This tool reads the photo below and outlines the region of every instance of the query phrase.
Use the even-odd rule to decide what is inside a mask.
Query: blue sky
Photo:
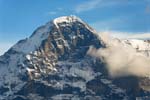
[[[113,31],[118,32],[121,34],[132,34],[141,33],[145,34],[150,32],[150,0],[0,0],[0,55],[4,52],[11,46],[19,40],[30,36],[35,29],[39,26],[57,17],[67,15],[75,15],[79,17],[96,29],[98,31]]]

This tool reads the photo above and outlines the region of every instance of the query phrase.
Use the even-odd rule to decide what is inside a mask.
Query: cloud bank
[[[150,32],[144,32],[146,33],[142,32],[141,33],[137,32],[124,32],[110,31],[102,31],[99,33],[104,33],[105,35],[105,33],[110,35],[110,36],[114,38],[127,39],[150,39]]]
[[[113,77],[119,77],[131,75],[136,75],[134,76],[142,77],[149,76],[150,74],[150,58],[149,58],[144,55],[140,53],[136,52],[135,48],[134,50],[130,45],[123,45],[120,41],[120,40],[112,38],[107,34],[100,34],[100,37],[105,44],[106,44],[106,48],[95,49],[94,47],[90,47],[90,48],[87,53],[88,54],[95,57],[99,58],[104,62],[106,63],[109,74]]]

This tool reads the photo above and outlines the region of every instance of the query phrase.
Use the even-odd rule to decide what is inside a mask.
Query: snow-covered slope
[[[123,43],[131,45],[131,46],[137,50],[137,52],[143,53],[145,55],[149,57],[150,55],[150,41],[149,40],[145,40],[133,39],[127,39],[129,40],[124,40],[122,41]]]
[[[36,29],[30,37],[26,39],[20,41],[7,51],[4,55],[0,57],[0,100],[132,100],[137,98],[142,99],[149,98],[149,92],[141,89],[138,83],[137,77],[129,77],[118,79],[111,79],[108,75],[105,65],[101,60],[93,57],[91,57],[86,54],[88,50],[91,45],[97,48],[101,48],[105,47],[101,39],[97,38],[96,31],[93,29],[79,18],[75,16],[64,16],[55,19]],[[123,43],[132,44],[134,48],[138,48],[135,46],[137,42],[126,41]],[[140,42],[140,48],[146,49],[148,47],[141,47],[144,45]],[[125,80],[128,84],[128,86],[124,87],[124,81],[121,80]]]
[[[99,41],[94,33],[95,31],[80,19],[75,16],[65,16],[54,19],[54,20],[49,22],[35,30],[33,34],[28,38],[20,41],[11,48],[4,55],[0,57],[0,99],[8,99],[13,98],[16,100],[15,98],[26,98],[22,96],[28,96],[36,94],[36,91],[33,93],[33,91],[26,94],[23,92],[20,93],[20,91],[28,91],[25,87],[37,81],[38,82],[44,86],[48,86],[55,89],[59,88],[60,90],[58,91],[62,91],[62,88],[65,88],[64,85],[69,84],[71,85],[74,84],[73,87],[78,87],[79,82],[78,81],[74,83],[63,80],[66,76],[71,77],[76,77],[77,74],[84,79],[88,81],[94,78],[94,73],[96,76],[96,73],[90,72],[91,68],[85,67],[84,70],[80,69],[80,64],[81,62],[77,60],[83,59],[90,45],[95,45],[96,47],[100,47],[101,45]],[[91,73],[87,74],[90,78],[89,79],[83,76],[86,76],[86,71],[88,71]],[[61,82],[58,81],[60,80],[53,80],[58,77],[60,76]],[[65,66],[61,65],[60,66],[60,62],[64,62]],[[46,81],[46,78],[50,78],[50,77],[53,77],[50,81],[50,79]],[[79,63],[79,68],[75,63]],[[72,71],[76,71],[74,73],[74,75]],[[57,76],[56,78],[52,76]],[[31,100],[34,98],[30,98]],[[35,85],[36,86],[37,82]]]

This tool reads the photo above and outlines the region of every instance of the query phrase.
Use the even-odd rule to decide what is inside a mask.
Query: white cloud
[[[113,37],[117,38],[126,39],[150,39],[150,32],[149,32],[145,33],[147,32],[144,33],[140,32],[142,33],[136,32],[138,33],[134,32],[125,32],[111,31],[102,31],[99,33],[106,33]]]
[[[0,55],[2,55],[12,46],[13,46],[14,43],[0,43]]]
[[[144,39],[149,38],[150,40],[150,33],[140,33],[142,34],[138,33],[136,34],[130,35],[126,38],[133,38]]]
[[[81,3],[80,4],[76,6],[75,11],[77,13],[78,13],[91,10],[96,8],[108,6],[112,6],[117,4],[121,5],[122,4],[129,4],[129,1],[127,0],[122,0],[124,1],[118,0],[88,0],[88,1]]]
[[[123,32],[113,31],[100,31],[100,33],[105,33],[110,35],[111,37],[124,39],[125,38],[129,37],[132,33]]]
[[[107,65],[106,67],[108,70],[109,74],[113,77],[120,77],[124,76],[133,75],[141,77],[149,76],[150,74],[150,58],[146,56],[141,53],[137,52],[136,49],[135,49],[129,45],[122,44],[122,42],[118,41],[119,40],[113,38],[107,34],[103,33],[101,33],[102,34],[99,34],[102,41],[106,44],[106,48],[101,48],[97,49],[93,47],[90,47],[90,48],[87,54],[88,54],[95,57],[99,58]]]
[[[62,11],[64,9],[60,7],[56,9],[59,11]]]
[[[60,7],[56,8],[55,10],[46,12],[47,15],[56,15],[62,13],[62,12],[64,9]]]
[[[51,11],[47,13],[49,14],[47,15],[54,15],[58,13],[55,11]]]
[[[79,13],[81,12],[90,10],[96,8],[97,6],[102,0],[89,0],[91,1],[87,1],[78,5],[77,6],[75,9],[76,12]]]

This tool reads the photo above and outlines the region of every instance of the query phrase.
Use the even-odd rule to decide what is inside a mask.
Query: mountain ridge
[[[101,60],[91,56],[87,55],[87,50],[88,52],[90,46],[94,46],[96,48],[103,48],[106,46],[101,39],[102,38],[97,36],[97,32],[79,18],[75,16],[64,16],[55,19],[40,27],[36,29],[30,37],[17,43],[2,56],[0,56],[0,99],[5,100],[32,100],[36,99],[41,100],[60,100],[64,99],[69,100],[91,100],[95,100],[99,99],[106,100],[106,99],[113,100],[113,99],[120,100],[124,99],[127,100],[132,100],[139,96],[144,99],[148,94],[149,96],[149,92],[142,90],[141,91],[137,81],[135,88],[140,89],[138,90],[131,87],[134,80],[138,81],[138,78],[132,78],[126,79],[129,83],[130,90],[126,89],[129,87],[122,88],[123,84],[116,84],[117,80],[120,83],[125,81],[119,81],[123,79],[114,80],[109,77],[105,64]],[[130,92],[134,92],[131,95]]]

